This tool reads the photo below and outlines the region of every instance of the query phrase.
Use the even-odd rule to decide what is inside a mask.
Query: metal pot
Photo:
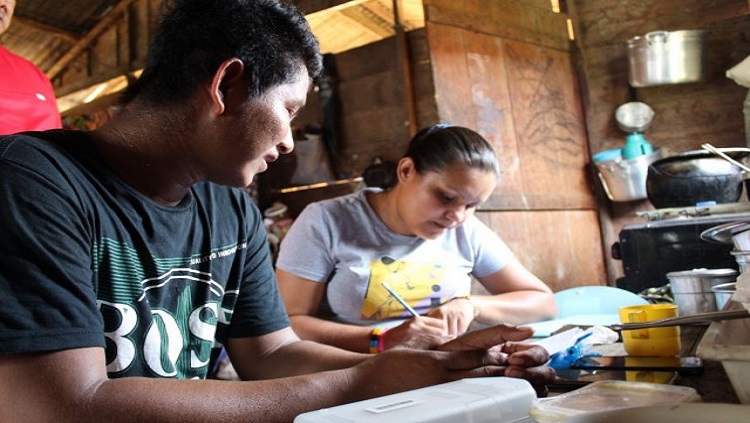
[[[733,269],[707,269],[703,268],[690,270],[671,272],[667,273],[666,275],[670,283],[670,287],[680,316],[690,315],[700,313],[717,311],[716,297],[712,290],[714,286],[731,282],[735,282],[738,275],[737,271]]]
[[[700,30],[683,30],[670,32],[664,31],[654,31],[641,36],[634,37],[627,41],[629,68],[629,82],[632,87],[641,87],[702,81],[705,77],[705,51],[706,31]]]
[[[712,202],[719,204],[737,202],[741,196],[743,177],[741,169],[725,160],[706,151],[696,150],[661,159],[654,162],[649,166],[646,178],[646,188],[648,199],[655,208],[689,207],[701,203],[708,203]],[[750,158],[750,150],[746,148],[726,148],[721,150],[736,160],[744,162]]]

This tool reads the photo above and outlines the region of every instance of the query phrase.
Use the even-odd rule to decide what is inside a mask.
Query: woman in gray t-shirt
[[[552,318],[557,312],[551,289],[523,266],[498,236],[474,216],[475,209],[488,198],[497,185],[500,173],[497,157],[489,143],[475,131],[458,126],[436,125],[422,130],[413,137],[405,155],[397,164],[395,186],[384,189],[370,189],[308,205],[291,227],[282,242],[277,263],[277,276],[283,297],[295,331],[303,338],[361,352],[378,352],[425,333],[454,336],[464,333],[473,321],[487,325],[503,323],[522,324]],[[472,276],[488,290],[489,295],[470,295]]]

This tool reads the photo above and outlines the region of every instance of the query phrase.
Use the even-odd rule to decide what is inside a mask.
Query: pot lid
[[[700,234],[700,239],[707,241],[725,244],[733,244],[732,236],[750,229],[750,221],[734,221],[707,229]]]
[[[643,102],[629,102],[619,106],[615,112],[615,117],[620,129],[628,133],[645,131],[651,124],[655,114],[652,108]]]

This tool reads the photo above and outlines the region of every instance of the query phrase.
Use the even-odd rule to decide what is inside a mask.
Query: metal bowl
[[[726,160],[711,153],[703,150],[697,150],[657,160],[649,166],[646,179],[646,185],[647,197],[655,208],[666,208],[695,206],[701,203],[714,203],[719,204],[737,202],[740,198],[743,188],[743,174],[742,169]],[[745,165],[750,158],[750,148],[724,148],[719,150]]]

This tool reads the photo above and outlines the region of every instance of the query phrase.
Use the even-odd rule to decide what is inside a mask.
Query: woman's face
[[[410,158],[404,158],[399,164],[399,173],[397,211],[401,225],[395,232],[427,239],[435,239],[449,229],[461,224],[474,213],[477,207],[487,200],[496,186],[497,178],[494,172],[477,169],[460,164],[454,165],[441,173],[431,171],[419,174],[414,167],[413,162]]]

